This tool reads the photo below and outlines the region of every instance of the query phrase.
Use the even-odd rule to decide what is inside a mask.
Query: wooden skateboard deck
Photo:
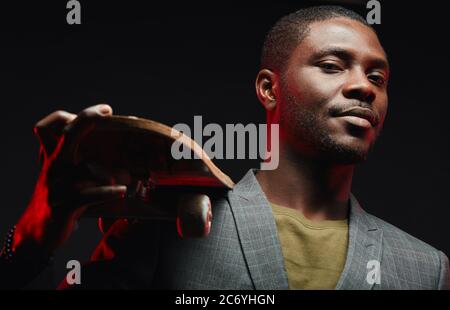
[[[119,202],[90,207],[83,216],[115,219],[120,218],[130,218],[164,220],[176,220],[178,232],[184,237],[204,237],[209,233],[212,216],[210,197],[230,189],[234,186],[233,181],[215,165],[204,151],[195,141],[175,129],[155,121],[127,116],[112,116],[94,119],[82,126],[90,126],[69,143],[69,148],[70,159],[74,164],[85,163],[95,164],[109,170],[119,169],[126,170],[131,177],[127,186],[127,198]],[[191,151],[191,159],[175,159],[172,155],[171,149],[175,142]],[[194,153],[199,159],[195,160]]]

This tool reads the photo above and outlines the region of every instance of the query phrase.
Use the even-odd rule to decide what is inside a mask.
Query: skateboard
[[[127,192],[125,197],[112,203],[99,204],[88,208],[83,216],[99,218],[100,229],[106,231],[107,223],[112,223],[118,218],[175,221],[178,234],[184,238],[194,238],[205,237],[210,233],[212,218],[211,198],[224,193],[235,185],[233,181],[215,165],[204,151],[194,140],[175,129],[155,121],[131,116],[112,116],[93,119],[86,123],[84,132],[71,140],[69,144],[70,159],[73,164],[86,163],[98,166],[105,170],[127,171]],[[174,143],[186,148],[192,153],[190,159],[175,159],[172,155],[172,147]],[[196,160],[194,154],[198,155]]]

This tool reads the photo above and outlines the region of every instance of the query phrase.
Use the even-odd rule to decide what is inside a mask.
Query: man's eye
[[[320,63],[319,66],[323,71],[331,73],[333,73],[343,70],[337,64],[331,63]]]
[[[384,85],[386,82],[385,78],[383,76],[379,75],[370,75],[369,78],[369,80],[373,81],[375,83],[380,86]]]

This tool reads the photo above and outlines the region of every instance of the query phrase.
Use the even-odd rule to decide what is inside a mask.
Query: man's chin
[[[322,157],[326,160],[333,163],[346,165],[357,164],[365,161],[370,153],[370,147],[365,146],[361,145],[349,145],[333,143],[332,145],[328,144],[322,151]]]

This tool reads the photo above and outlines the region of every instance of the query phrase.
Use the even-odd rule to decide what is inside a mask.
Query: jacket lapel
[[[355,290],[367,290],[372,289],[375,284],[373,280],[367,278],[370,271],[374,268],[372,264],[368,266],[368,262],[381,264],[382,248],[382,231],[375,222],[360,206],[353,194],[350,194],[349,238],[349,242],[345,266],[340,278],[335,289],[346,290],[344,289]]]
[[[254,170],[250,170],[229,194],[230,203],[233,215],[235,220],[239,238],[254,287],[258,290],[271,290],[288,289],[288,283],[287,276],[284,265],[284,260],[278,238],[277,230],[271,207],[254,175]]]

